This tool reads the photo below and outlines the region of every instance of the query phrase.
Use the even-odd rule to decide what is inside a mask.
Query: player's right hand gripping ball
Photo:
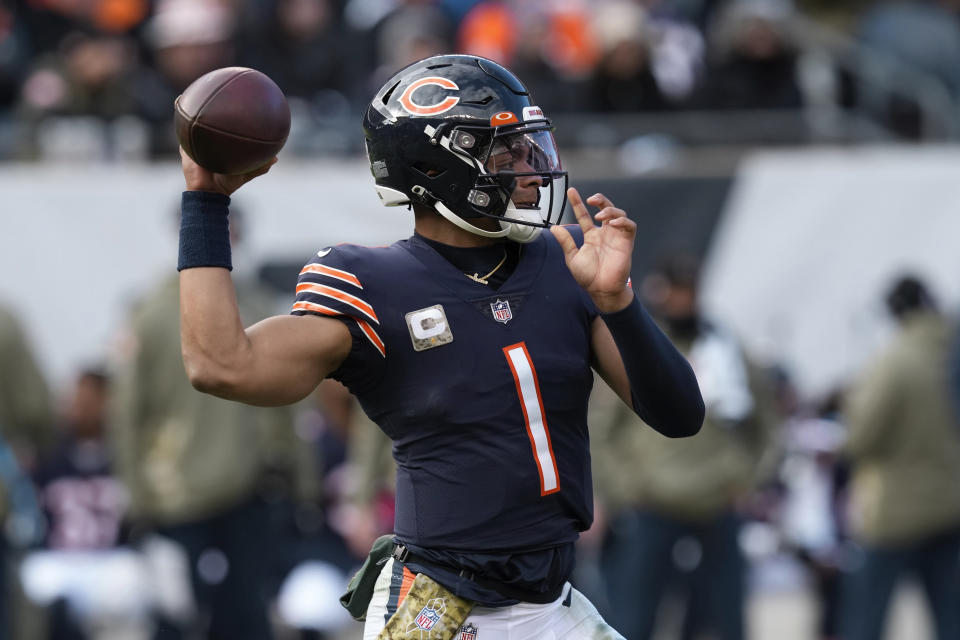
[[[250,172],[266,164],[281,150],[288,136],[291,122],[289,107],[282,91],[269,77],[258,71],[243,67],[228,67],[212,71],[195,80],[175,101],[175,121],[177,137],[185,152],[199,165],[216,173],[236,175]]]

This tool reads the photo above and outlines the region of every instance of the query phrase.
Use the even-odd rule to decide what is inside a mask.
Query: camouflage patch
[[[473,602],[457,596],[424,574],[418,574],[405,598],[378,636],[376,640],[453,640],[460,631],[462,626],[473,606]]]
[[[434,305],[427,308],[407,313],[405,318],[411,338],[414,350],[421,351],[450,343],[453,339],[452,332],[444,312],[442,305]]]

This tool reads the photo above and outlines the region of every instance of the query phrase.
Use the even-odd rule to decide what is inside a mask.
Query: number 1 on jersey
[[[524,342],[502,348],[514,378],[524,416],[525,423],[540,477],[542,497],[559,491],[559,477],[545,416],[541,394],[534,366]]]

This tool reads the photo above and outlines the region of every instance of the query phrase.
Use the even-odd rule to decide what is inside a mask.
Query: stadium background
[[[885,3],[746,0],[593,1],[209,0],[1,0],[0,10],[0,296],[21,318],[55,391],[86,363],[111,358],[133,297],[174,266],[176,200],[182,185],[170,123],[172,96],[207,66],[250,65],[270,73],[290,96],[294,120],[290,141],[270,175],[244,188],[235,199],[246,212],[246,242],[234,263],[275,285],[278,311],[290,302],[295,271],[316,248],[339,242],[385,243],[409,233],[411,218],[404,210],[380,208],[361,152],[360,111],[379,80],[414,56],[443,51],[466,51],[495,57],[517,71],[551,118],[571,182],[583,192],[604,191],[639,223],[633,282],[640,282],[661,254],[677,249],[697,253],[705,262],[704,300],[708,310],[735,329],[759,361],[788,371],[805,401],[812,403],[851,380],[890,333],[880,300],[894,276],[908,269],[924,277],[952,313],[960,297],[960,214],[960,146],[960,6],[947,0]],[[761,550],[751,608],[754,638],[809,638],[812,599],[800,572]],[[892,638],[921,638],[926,615],[909,589],[898,599]],[[276,17],[278,8],[287,7],[314,29],[292,45]],[[179,48],[195,51],[187,63],[170,54]],[[618,64],[607,57],[614,50],[628,59]]]

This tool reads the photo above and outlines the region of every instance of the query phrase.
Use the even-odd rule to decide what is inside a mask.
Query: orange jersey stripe
[[[308,264],[301,270],[300,275],[311,273],[319,274],[331,277],[353,285],[361,289],[363,288],[361,283],[355,275],[348,272],[323,265],[317,264]]]
[[[335,316],[344,315],[339,312],[331,308],[315,303],[307,301],[298,301],[293,306],[293,310],[309,311],[319,313],[326,315]]]
[[[373,328],[365,321],[358,318],[352,318],[358,325],[363,333],[383,357],[385,357],[385,345],[382,340]],[[293,306],[293,310],[298,311],[308,311],[330,316],[344,316],[345,314],[325,306],[307,301],[298,301]]]
[[[379,321],[374,311],[373,307],[355,296],[351,295],[330,286],[304,282],[297,285],[296,290],[297,294],[307,292],[325,296],[336,299],[356,309],[378,324]]]
[[[366,336],[380,353],[385,358],[385,345],[382,340],[373,328],[366,322],[358,318],[354,318],[360,328]]]
[[[414,582],[416,575],[405,566],[403,568],[401,585],[397,603],[398,608],[401,606]]]

